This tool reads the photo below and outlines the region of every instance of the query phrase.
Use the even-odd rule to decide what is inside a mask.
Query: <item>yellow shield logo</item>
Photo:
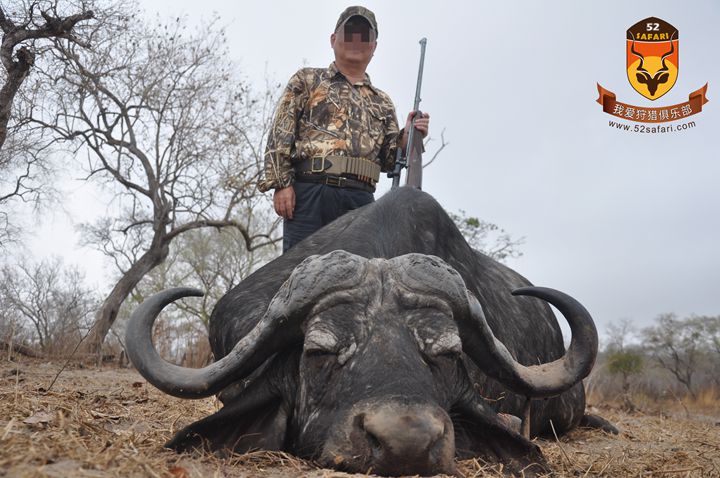
[[[638,93],[650,100],[656,100],[668,92],[675,84],[678,76],[679,62],[679,37],[678,30],[667,22],[655,17],[650,17],[635,24],[627,30],[627,71],[629,82]]]

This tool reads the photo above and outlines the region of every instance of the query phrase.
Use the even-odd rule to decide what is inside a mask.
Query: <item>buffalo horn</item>
[[[230,384],[246,377],[277,351],[295,342],[302,341],[301,325],[319,297],[340,290],[352,288],[362,273],[364,259],[354,256],[343,251],[335,251],[323,256],[310,256],[294,269],[289,279],[283,283],[252,330],[238,341],[232,350],[223,358],[201,369],[187,368],[168,363],[159,355],[152,342],[152,327],[157,317],[165,306],[183,297],[204,295],[200,290],[189,288],[176,288],[167,290],[154,295],[142,303],[132,315],[126,333],[126,348],[128,356],[141,375],[159,389],[171,395],[183,398],[202,398],[215,394]]]
[[[291,340],[297,326],[288,323],[291,318],[286,316],[272,317],[277,310],[271,306],[255,328],[239,341],[228,355],[204,368],[196,369],[178,366],[167,362],[159,355],[152,342],[152,327],[157,317],[163,308],[174,301],[184,297],[204,295],[200,290],[189,288],[173,288],[154,295],[142,303],[131,316],[126,335],[126,349],[130,360],[144,378],[165,393],[182,398],[202,398],[215,394],[233,382],[248,375],[261,364],[281,346]]]
[[[523,365],[517,362],[503,343],[496,338],[487,322],[480,303],[472,294],[468,294],[469,308],[471,324],[462,334],[468,339],[463,349],[483,371],[517,393],[529,397],[538,398],[556,396],[569,389],[586,377],[592,369],[598,351],[598,335],[593,321],[587,310],[577,301],[568,295],[553,289],[541,287],[525,287],[513,290],[512,295],[531,296],[545,300],[556,307],[568,321],[572,334],[571,343],[564,356],[552,362],[535,365]]]

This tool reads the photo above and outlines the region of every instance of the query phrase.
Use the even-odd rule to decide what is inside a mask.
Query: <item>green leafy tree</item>
[[[623,319],[608,326],[608,339],[606,365],[608,373],[616,377],[620,377],[622,390],[622,407],[629,411],[634,411],[636,407],[632,401],[631,384],[633,378],[643,371],[644,365],[643,351],[639,345],[631,343],[636,331],[630,320]]]
[[[520,257],[522,254],[518,247],[524,242],[524,238],[514,239],[504,230],[495,224],[485,221],[473,216],[468,216],[465,210],[461,210],[457,213],[448,213],[471,247],[489,256],[498,261],[503,262],[508,258],[513,258]]]
[[[621,377],[623,408],[628,411],[634,411],[636,408],[632,398],[630,387],[631,387],[631,378],[635,376],[643,371],[644,365],[642,353],[636,350],[619,350],[610,353],[607,358],[607,362],[608,372],[612,375]]]

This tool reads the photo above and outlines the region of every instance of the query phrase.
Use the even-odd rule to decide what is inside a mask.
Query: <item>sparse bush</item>
[[[717,403],[719,387],[717,373],[720,368],[720,354],[714,348],[717,336],[714,328],[718,317],[695,316],[679,319],[673,314],[663,314],[656,319],[656,324],[636,334],[629,320],[608,326],[608,341],[598,358],[597,364],[588,382],[588,393],[599,402],[613,402],[630,411],[636,408],[646,409],[678,404],[685,408],[706,409],[709,402]]]
[[[607,359],[608,372],[613,375],[620,376],[622,381],[622,392],[623,407],[628,411],[634,411],[635,407],[630,394],[630,378],[635,375],[641,372],[643,368],[643,358],[640,352],[628,350],[612,352]]]

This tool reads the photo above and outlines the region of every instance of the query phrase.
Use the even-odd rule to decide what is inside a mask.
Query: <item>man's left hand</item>
[[[419,113],[421,114],[416,116],[416,112],[414,111],[409,113],[407,119],[405,127],[405,131],[408,132],[412,124],[414,124],[415,129],[419,131],[423,138],[427,137],[429,130],[429,125],[430,115],[427,113]]]

